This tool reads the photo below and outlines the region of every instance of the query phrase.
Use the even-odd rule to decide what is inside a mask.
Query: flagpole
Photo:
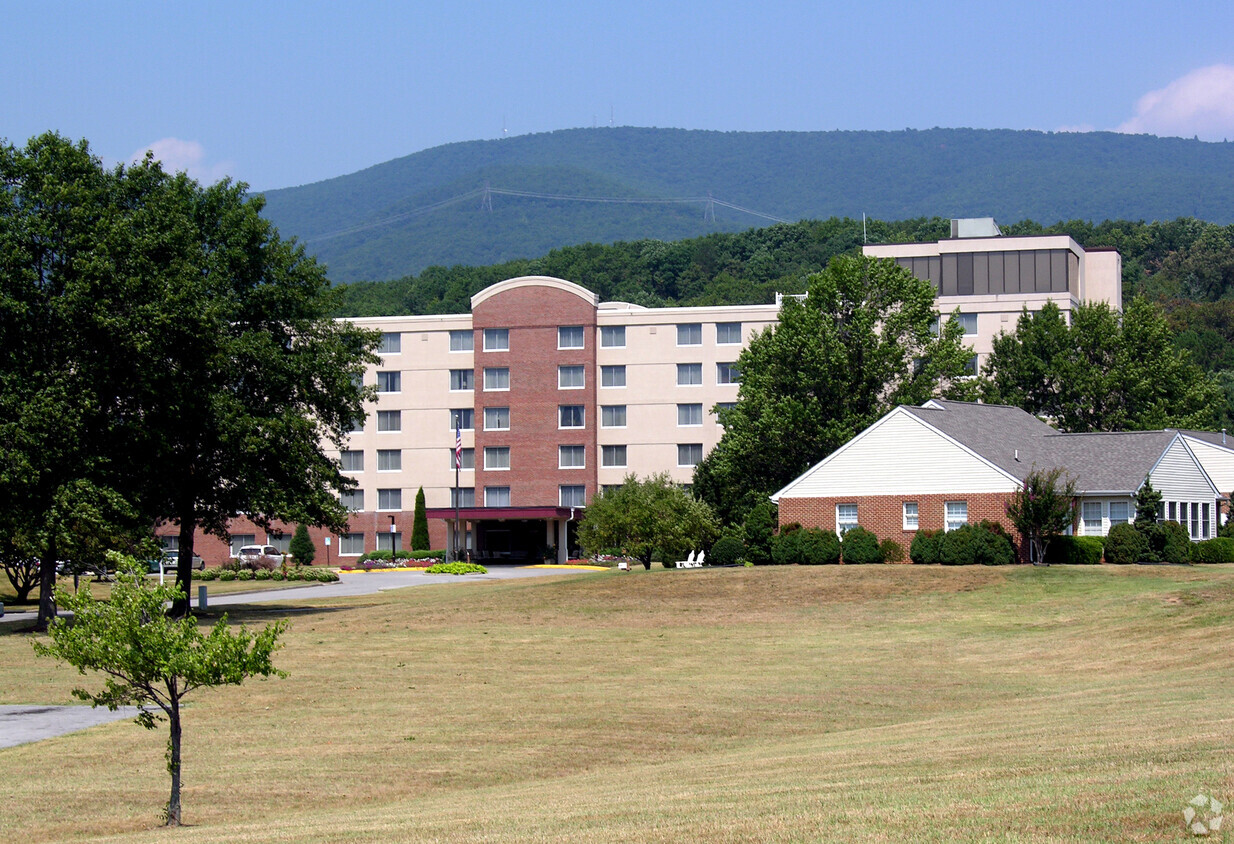
[[[455,514],[453,543],[454,549],[454,561],[460,561],[459,546],[459,500],[461,496],[461,490],[459,484],[459,476],[461,465],[461,424],[456,427],[455,466],[455,486],[453,495],[455,503]]]

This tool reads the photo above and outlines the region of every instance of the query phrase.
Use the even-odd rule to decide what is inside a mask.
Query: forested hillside
[[[665,129],[607,128],[571,130],[437,147],[321,183],[268,192],[266,213],[285,235],[295,235],[328,266],[333,281],[382,280],[418,273],[431,266],[484,265],[538,256],[565,245],[654,239],[675,240],[787,221],[867,214],[886,220],[930,216],[994,216],[1001,221],[1089,219],[1170,220],[1184,215],[1224,223],[1234,222],[1234,144],[1109,133],[1070,134],[1004,130],[933,129],[892,132],[718,132]]]

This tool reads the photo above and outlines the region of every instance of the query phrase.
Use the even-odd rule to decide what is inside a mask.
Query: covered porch
[[[426,513],[429,520],[444,520],[446,528],[448,560],[459,559],[485,563],[531,564],[549,561],[564,564],[568,561],[570,545],[573,535],[570,526],[581,514],[583,508],[561,507],[462,507],[457,510],[450,508],[429,508]]]

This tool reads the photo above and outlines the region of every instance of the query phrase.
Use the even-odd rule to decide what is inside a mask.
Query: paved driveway
[[[94,708],[87,705],[56,706],[19,705],[15,706],[0,706],[0,748],[10,747],[76,731],[117,720],[136,717],[138,707],[121,707],[113,712],[104,707]]]

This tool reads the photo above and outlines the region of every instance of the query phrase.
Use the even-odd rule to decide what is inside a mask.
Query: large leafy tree
[[[737,405],[720,413],[724,433],[716,448],[696,467],[694,491],[717,510],[726,522],[739,522],[754,505],[840,446],[899,403],[918,404],[941,392],[956,397],[969,396],[969,382],[962,379],[973,353],[962,345],[962,327],[947,320],[938,331],[933,287],[891,261],[844,255],[833,259],[824,272],[812,276],[806,300],[785,299],[777,324],[756,336],[739,357],[740,385]]]
[[[659,550],[667,554],[685,554],[688,550],[708,547],[719,534],[718,524],[711,508],[674,484],[666,472],[640,479],[634,474],[627,475],[620,487],[606,489],[588,505],[578,529],[579,541],[585,552],[594,555],[613,548],[642,562],[648,570],[655,552]]]

